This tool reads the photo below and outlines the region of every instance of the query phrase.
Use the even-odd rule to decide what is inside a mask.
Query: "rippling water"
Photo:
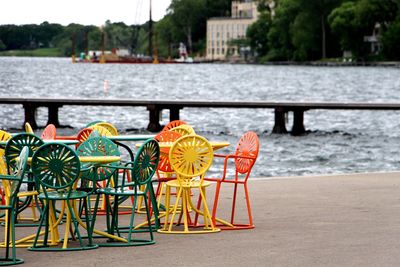
[[[317,67],[208,64],[181,65],[87,64],[71,64],[70,59],[0,58],[0,96],[5,97],[60,97],[162,99],[273,101],[325,101],[400,102],[400,70],[396,68],[372,67]],[[220,152],[232,151],[237,141],[243,133],[249,130],[256,131],[260,137],[261,146],[260,155],[253,172],[253,177],[277,176],[399,170],[400,166],[399,146],[400,142],[400,113],[395,111],[340,111],[312,110],[305,113],[304,123],[309,133],[299,137],[271,134],[274,114],[272,109],[204,109],[186,108],[181,111],[181,118],[194,126],[196,131],[212,140],[228,140],[234,145]],[[66,106],[60,109],[60,123],[71,125],[74,129],[64,129],[65,134],[76,132],[88,122],[99,119],[110,121],[122,131],[144,132],[148,122],[148,112],[142,107],[133,108],[105,107],[78,107]],[[0,109],[2,116],[0,127],[4,129],[19,128],[23,121],[23,109],[12,105],[8,106],[2,105]],[[43,108],[38,110],[38,123],[43,126],[47,119],[47,110]],[[163,123],[168,123],[168,111],[163,112]],[[104,80],[108,81],[109,90],[104,92]],[[291,127],[291,115],[289,115],[287,127]],[[216,171],[218,164],[212,171]]]

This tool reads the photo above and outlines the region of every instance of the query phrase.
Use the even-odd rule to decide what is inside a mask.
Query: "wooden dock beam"
[[[286,127],[285,116],[287,112],[285,109],[281,108],[275,108],[274,117],[274,126],[272,132],[272,133],[277,134],[284,134],[288,133]]]
[[[293,125],[290,133],[293,135],[300,135],[306,133],[304,125],[304,112],[312,109],[337,110],[400,110],[400,103],[387,103],[327,102],[308,102],[244,101],[224,101],[204,100],[200,101],[186,100],[147,100],[125,99],[83,99],[61,98],[0,98],[0,104],[4,104],[23,105],[25,116],[24,122],[29,122],[34,129],[38,128],[35,118],[36,111],[38,107],[47,107],[49,110],[48,122],[60,127],[58,115],[59,108],[65,105],[82,106],[120,106],[135,107],[139,106],[146,107],[149,112],[149,119],[148,130],[153,131],[159,131],[162,127],[160,124],[161,114],[164,109],[169,109],[170,113],[170,121],[179,119],[179,113],[182,108],[226,108],[275,109],[273,133],[282,134],[287,133],[285,117],[288,112],[293,112]]]

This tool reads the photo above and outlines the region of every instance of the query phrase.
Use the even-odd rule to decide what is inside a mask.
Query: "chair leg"
[[[177,212],[179,201],[182,197],[182,201],[183,203],[182,193],[183,189],[181,188],[179,188],[176,198],[176,200],[172,213],[171,220],[169,226],[169,230],[167,231],[172,231],[172,227],[174,222],[175,216]],[[182,212],[184,212],[183,210]]]
[[[11,209],[7,209],[6,212],[6,228],[5,226],[6,234],[5,240],[6,244],[6,257],[5,257],[8,261],[9,257],[10,239],[10,232],[12,235],[11,222],[11,217],[14,217],[14,215]]]
[[[247,207],[248,211],[249,221],[249,225],[252,226],[253,226],[253,221],[252,217],[250,201],[248,192],[247,183],[244,184],[244,185],[246,200]]]
[[[146,214],[148,223],[150,238],[150,242],[151,244],[154,240],[154,237],[151,224],[151,218],[150,209],[149,205],[146,205],[147,201],[145,201],[146,209]],[[145,198],[146,200],[146,195]]]
[[[167,184],[166,187],[166,195],[165,199],[166,211],[165,217],[164,226],[163,230],[166,231],[168,226],[169,221],[170,207],[170,188]]]
[[[235,183],[234,186],[234,191],[232,203],[231,218],[231,224],[234,224],[235,208],[236,204],[237,190],[237,183]]]
[[[213,224],[216,225],[216,216],[218,204],[219,199],[219,195],[220,191],[221,183],[220,181],[217,181],[216,189],[214,198],[214,202],[213,206],[212,215]]]

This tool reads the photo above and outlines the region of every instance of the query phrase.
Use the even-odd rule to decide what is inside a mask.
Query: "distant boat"
[[[158,57],[157,49],[154,52],[153,45],[153,32],[152,9],[152,0],[150,0],[149,11],[149,53],[150,56],[140,55],[132,55],[125,49],[114,48],[113,51],[89,51],[88,55],[82,52],[78,61],[75,60],[73,55],[73,62],[86,63],[101,63],[142,64],[164,64],[187,63],[193,63],[193,59],[187,57],[186,48],[182,42],[179,48],[180,59],[167,59]],[[104,47],[104,34],[102,31],[102,47]]]

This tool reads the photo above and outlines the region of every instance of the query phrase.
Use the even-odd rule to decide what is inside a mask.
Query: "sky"
[[[65,26],[71,23],[100,26],[104,24],[107,19],[113,22],[123,22],[128,25],[145,23],[149,18],[149,6],[150,0],[114,0],[110,1],[102,0],[7,0],[3,0],[0,6],[0,25],[5,24],[14,24],[18,25],[25,24],[39,24],[45,21],[52,23],[58,23]],[[152,0],[152,18],[156,21],[162,18],[165,14],[171,0]]]

